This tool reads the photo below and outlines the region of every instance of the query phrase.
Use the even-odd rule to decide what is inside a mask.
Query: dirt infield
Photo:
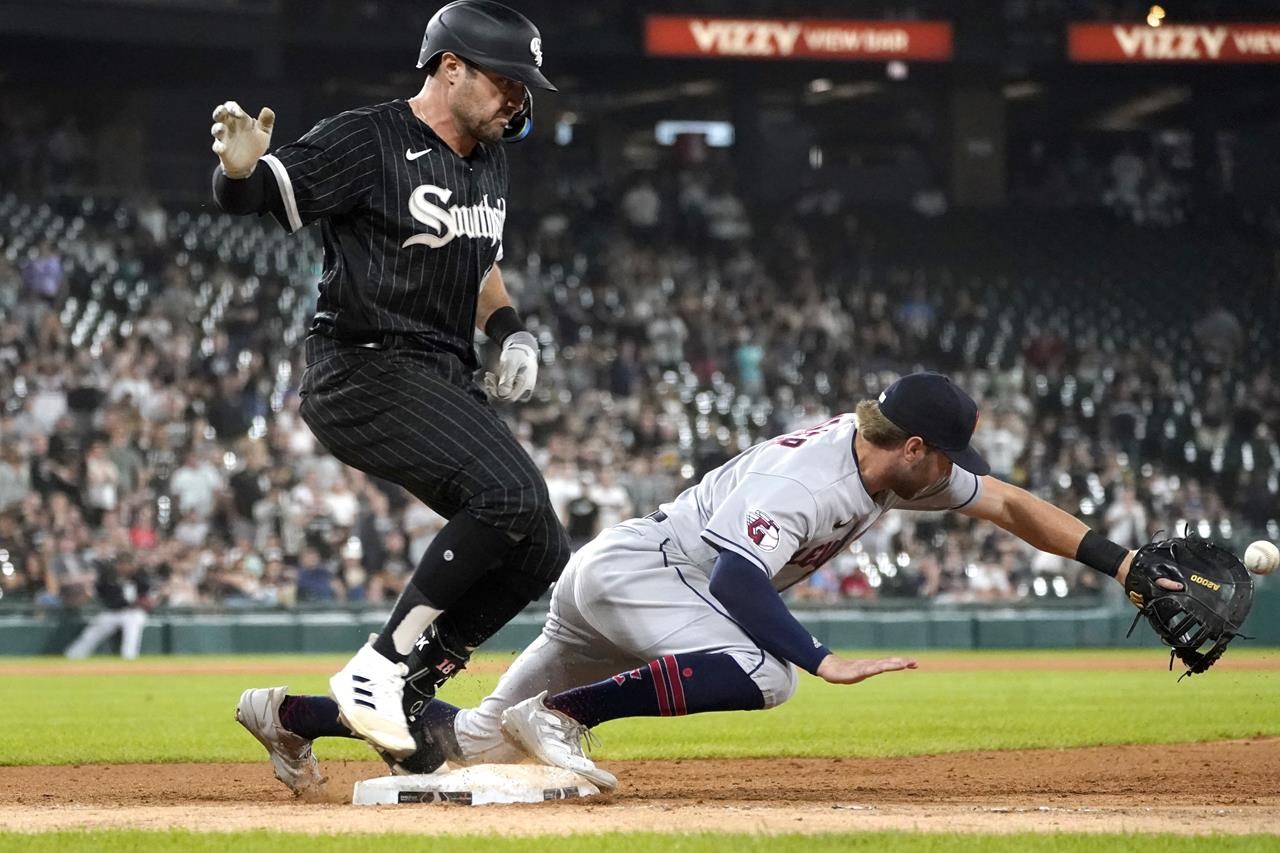
[[[385,773],[381,763],[327,762],[326,802],[299,801],[271,777],[269,764],[103,765],[0,768],[0,828],[32,831],[74,828],[184,828],[208,831],[264,829],[304,832],[382,832],[540,834],[631,830],[682,831],[817,832],[898,829],[957,832],[1068,831],[1280,833],[1280,738],[1199,744],[969,753],[891,759],[690,760],[607,763],[623,782],[618,792],[607,798],[526,806],[470,808],[459,806],[356,807],[348,804],[354,781]],[[420,809],[447,809],[448,819],[425,819]]]
[[[611,797],[527,806],[469,808],[461,806],[358,807],[349,805],[353,782],[386,773],[380,762],[330,761],[323,766],[331,778],[319,802],[299,801],[272,778],[269,763],[0,767],[0,829],[39,831],[72,828],[182,828],[206,831],[265,829],[302,832],[494,833],[512,835],[640,830],[667,831],[829,832],[892,829],[959,832],[1098,831],[1205,833],[1280,833],[1280,737],[1216,743],[968,753],[889,759],[783,759],[607,762],[623,783]],[[86,661],[0,661],[0,677],[97,675],[106,673],[279,675],[330,674],[332,660],[142,660],[97,659]],[[1011,657],[941,656],[927,662],[930,671],[1020,670],[1143,670],[1153,666],[1152,650],[1116,654]],[[1279,652],[1225,659],[1220,669],[1280,671]],[[508,661],[478,661],[475,672],[500,672]],[[448,820],[425,816],[420,809],[448,809]]]

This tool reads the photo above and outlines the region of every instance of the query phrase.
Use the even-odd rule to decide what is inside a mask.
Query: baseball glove
[[[1182,677],[1204,672],[1221,657],[1229,643],[1236,637],[1250,610],[1253,598],[1252,579],[1244,565],[1228,550],[1193,534],[1183,538],[1172,538],[1150,543],[1137,550],[1126,579],[1125,588],[1130,601],[1140,609],[1126,636],[1131,635],[1139,619],[1145,616],[1161,639],[1171,647],[1170,670],[1175,656],[1188,668]],[[1183,589],[1176,591],[1164,589],[1155,582],[1162,577],[1182,583]]]

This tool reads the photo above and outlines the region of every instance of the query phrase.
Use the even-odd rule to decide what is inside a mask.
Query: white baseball
[[[1266,575],[1275,570],[1280,563],[1280,549],[1270,541],[1259,540],[1250,544],[1245,553],[1243,562],[1248,570],[1257,575]]]

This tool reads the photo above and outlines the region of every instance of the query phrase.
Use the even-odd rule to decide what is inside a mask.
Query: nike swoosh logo
[[[838,530],[849,525],[853,520],[852,518],[842,522],[838,522],[833,525],[833,530]]]
[[[432,149],[424,149],[424,150],[415,152],[408,149],[406,151],[406,160],[413,161],[431,152]]]

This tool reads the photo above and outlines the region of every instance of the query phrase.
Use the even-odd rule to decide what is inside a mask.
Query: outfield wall
[[[968,608],[939,606],[906,609],[882,607],[798,610],[799,619],[822,641],[833,648],[927,648],[950,649],[1069,648],[1160,645],[1150,629],[1140,625],[1131,639],[1124,638],[1136,612],[1127,606]],[[369,633],[379,630],[386,616],[384,610],[305,611],[152,614],[144,634],[143,654],[328,653],[350,652],[364,642]],[[0,612],[0,655],[60,654],[93,614]],[[1260,589],[1245,631],[1258,645],[1280,645],[1280,589]],[[533,639],[542,625],[544,609],[522,613],[485,646],[490,651],[519,650]]]

